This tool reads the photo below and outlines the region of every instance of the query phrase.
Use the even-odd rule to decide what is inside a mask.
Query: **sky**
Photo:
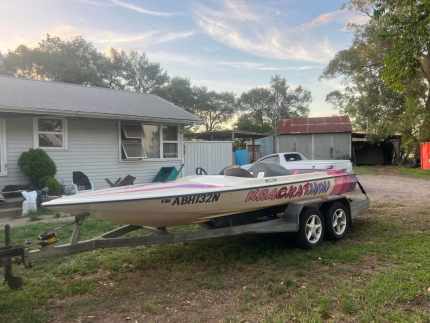
[[[104,52],[111,47],[128,51],[135,50],[146,53],[151,61],[158,62],[170,75],[189,78],[193,85],[203,85],[212,90],[233,92],[237,95],[249,89],[268,85],[272,76],[279,73],[293,86],[301,85],[311,91],[313,99],[310,108],[310,116],[330,116],[338,113],[324,99],[330,91],[343,87],[339,80],[320,80],[321,72],[338,51],[350,47],[353,36],[348,24],[364,24],[367,17],[341,8],[346,0],[176,0],[16,0],[12,1],[0,0],[0,51],[4,53],[20,44],[35,46],[47,33],[67,39],[80,35]]]

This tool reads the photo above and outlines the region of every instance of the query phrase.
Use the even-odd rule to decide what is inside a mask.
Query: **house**
[[[180,166],[184,162],[183,141],[183,126],[200,121],[196,116],[155,95],[134,93],[103,88],[89,87],[58,82],[36,81],[0,76],[0,188],[10,184],[25,184],[29,182],[20,171],[17,162],[21,154],[31,148],[43,148],[57,164],[57,179],[66,184],[72,183],[72,172],[82,170],[94,183],[96,188],[106,187],[105,178],[116,179],[130,174],[136,177],[136,182],[147,182],[152,180],[162,166]]]
[[[278,129],[278,136],[276,142],[276,147],[279,152],[286,151],[297,151],[302,153],[309,159],[351,159],[351,141],[352,127],[351,122],[348,116],[334,116],[332,117],[296,118],[282,119]]]

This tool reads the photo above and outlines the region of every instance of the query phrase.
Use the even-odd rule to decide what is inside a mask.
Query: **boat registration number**
[[[207,203],[214,203],[218,201],[220,199],[221,193],[217,192],[212,192],[210,193],[203,193],[195,194],[180,196],[175,197],[161,200],[162,205],[163,204],[169,204],[173,206],[180,205],[189,205]]]

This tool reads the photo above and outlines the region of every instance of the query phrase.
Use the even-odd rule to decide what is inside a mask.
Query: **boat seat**
[[[264,178],[270,177],[283,176],[292,175],[292,172],[289,170],[276,163],[268,162],[259,162],[254,164],[250,167],[249,172],[255,177],[257,177],[259,173],[264,173]]]

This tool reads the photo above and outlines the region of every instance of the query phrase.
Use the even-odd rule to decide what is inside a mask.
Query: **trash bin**
[[[420,157],[421,163],[421,168],[424,169],[430,170],[430,142],[426,142],[421,144],[421,153]]]

